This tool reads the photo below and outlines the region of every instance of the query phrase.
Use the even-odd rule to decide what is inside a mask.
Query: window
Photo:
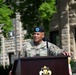
[[[14,53],[9,53],[9,60],[10,64],[13,64],[14,62]]]
[[[59,36],[59,32],[57,31],[54,31],[50,32],[50,42],[58,46],[60,46]]]
[[[1,44],[2,46],[1,41],[1,37],[0,40],[0,53],[1,51]]]
[[[8,33],[9,38],[10,37],[13,37],[14,35],[14,31],[12,31]]]
[[[56,1],[56,5],[58,5],[58,0],[54,0]]]
[[[75,43],[76,41],[76,27],[75,29]]]

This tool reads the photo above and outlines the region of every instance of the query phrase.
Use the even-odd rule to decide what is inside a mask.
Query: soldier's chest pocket
[[[47,49],[45,48],[41,49],[40,50],[40,56],[47,56]]]
[[[30,56],[31,57],[36,55],[36,51],[34,50],[28,50],[27,52],[27,56]]]

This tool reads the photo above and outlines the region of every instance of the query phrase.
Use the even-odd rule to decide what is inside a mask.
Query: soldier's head
[[[40,43],[43,39],[44,37],[44,29],[41,27],[36,27],[34,28],[34,32],[33,36],[34,42]]]

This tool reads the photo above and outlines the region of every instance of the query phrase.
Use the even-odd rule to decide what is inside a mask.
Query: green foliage
[[[76,73],[76,61],[72,60],[71,59],[70,65],[71,63],[72,73]]]
[[[5,37],[7,37],[8,32],[10,32],[11,31],[13,27],[12,22],[10,17],[13,12],[3,1],[4,0],[0,0],[0,25],[2,25],[2,26],[1,30],[2,28],[2,32]]]
[[[70,63],[72,68],[75,66],[76,62],[76,61],[72,60],[71,61]]]
[[[21,20],[23,24],[23,28],[26,29],[27,29],[28,35],[27,33],[27,37],[32,36],[33,30],[34,27],[39,26],[43,26],[44,27],[46,32],[49,31],[49,23],[52,17],[52,16],[56,11],[55,0],[11,0],[7,3],[11,4],[12,8],[15,12],[20,12],[21,18]]]
[[[56,13],[57,9],[56,11],[55,2],[55,0],[48,0],[48,1],[41,4],[39,8],[40,13],[41,17],[41,18],[49,20],[51,20],[52,15],[55,13]]]

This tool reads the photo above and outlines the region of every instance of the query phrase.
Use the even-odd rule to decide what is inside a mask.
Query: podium
[[[12,74],[15,75],[69,75],[68,66],[68,57],[66,56],[51,56],[53,57],[49,56],[45,56],[43,57],[29,57],[19,58],[14,61],[14,64],[12,70]],[[52,73],[50,74],[49,72],[48,74],[48,70]]]

